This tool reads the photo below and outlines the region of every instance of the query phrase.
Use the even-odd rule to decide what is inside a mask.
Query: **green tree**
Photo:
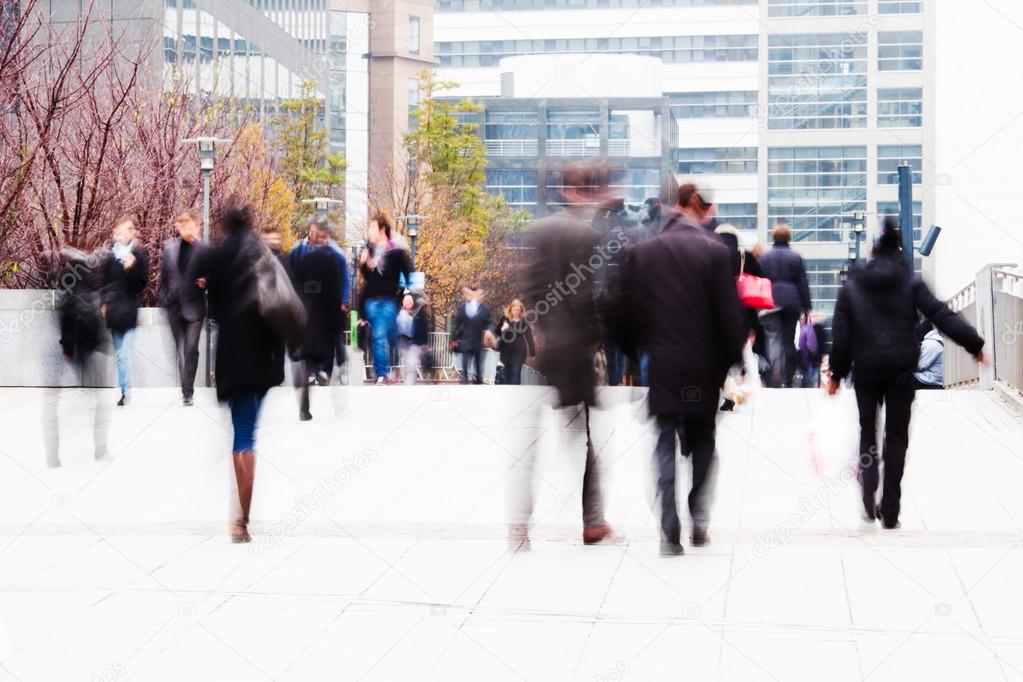
[[[299,97],[283,101],[281,112],[274,120],[274,144],[280,159],[279,174],[299,201],[319,196],[335,198],[344,183],[346,162],[342,154],[330,152],[328,132],[323,123],[325,103],[316,95],[313,81],[305,81],[301,84]],[[314,206],[300,203],[294,218],[295,233],[300,235],[305,225],[314,212]]]

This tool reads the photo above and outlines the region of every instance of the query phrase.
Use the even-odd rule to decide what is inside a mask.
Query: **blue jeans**
[[[130,386],[129,379],[131,364],[131,358],[133,346],[133,341],[135,329],[131,328],[122,331],[111,330],[112,339],[117,369],[119,387],[122,394],[126,394]]]
[[[389,368],[390,356],[390,349],[394,342],[396,334],[396,317],[398,313],[398,306],[394,298],[369,298],[365,303],[365,313],[370,325],[374,372],[376,378],[387,377]]]
[[[504,365],[503,373],[504,383],[507,385],[521,385],[521,377],[523,365],[520,363],[509,363]]]
[[[256,426],[261,406],[266,395],[266,391],[239,391],[229,400],[233,430],[232,452],[249,452],[254,451]]]

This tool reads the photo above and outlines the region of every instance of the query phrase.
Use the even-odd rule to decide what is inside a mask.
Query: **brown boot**
[[[232,454],[237,487],[237,503],[235,518],[231,525],[231,539],[233,543],[246,543],[251,542],[251,537],[247,529],[254,481],[255,453],[251,451],[245,452],[236,452]]]

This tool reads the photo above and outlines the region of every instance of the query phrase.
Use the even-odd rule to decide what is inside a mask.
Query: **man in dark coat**
[[[769,360],[771,368],[768,384],[771,388],[792,387],[796,363],[795,332],[800,318],[809,315],[811,308],[811,301],[804,261],[801,256],[790,248],[791,232],[790,227],[780,224],[775,227],[773,234],[773,247],[760,258],[760,265],[764,276],[771,280],[773,297],[776,309],[764,314],[761,319],[767,339]]]
[[[173,337],[179,369],[183,404],[188,407],[193,404],[194,382],[198,366],[200,337],[205,315],[205,264],[210,248],[200,241],[200,230],[197,218],[192,212],[185,210],[175,218],[175,227],[179,236],[165,241],[161,264],[159,299],[166,312]]]
[[[294,367],[294,381],[300,393],[300,420],[306,421],[312,418],[309,408],[309,386],[322,372],[326,377],[326,370],[332,367],[340,329],[340,311],[343,300],[340,282],[340,270],[336,256],[325,245],[305,250],[299,258],[292,259],[292,280],[308,312],[305,342],[294,355],[301,364]]]
[[[601,166],[580,166],[564,172],[563,196],[568,206],[566,210],[537,221],[530,231],[531,260],[526,269],[522,288],[528,309],[525,319],[530,324],[536,320],[543,342],[538,354],[538,368],[556,392],[557,419],[564,424],[565,435],[584,436],[586,455],[582,489],[583,539],[587,545],[615,537],[604,516],[597,451],[594,443],[605,444],[607,439],[593,437],[592,407],[596,404],[594,356],[602,337],[593,291],[595,274],[603,258],[596,250],[600,235],[591,225],[584,208],[606,200],[607,170]],[[529,544],[527,525],[532,512],[531,478],[535,452],[535,443],[514,468],[521,476],[512,475],[513,495],[518,495],[510,535],[510,544],[526,548]],[[566,445],[565,450],[570,452],[583,444],[578,437]]]
[[[484,333],[492,327],[492,317],[489,308],[482,302],[484,293],[480,286],[472,285],[462,289],[465,300],[459,306],[454,317],[452,338],[456,340],[462,359],[462,372],[461,383],[465,384],[469,382],[469,369],[471,364],[475,372],[473,383],[483,384],[482,355]]]
[[[675,501],[676,458],[676,434],[684,455],[692,459],[693,481],[688,500],[693,525],[692,540],[695,546],[706,544],[710,485],[715,462],[715,424],[720,390],[730,366],[739,361],[746,336],[728,250],[702,226],[710,208],[696,190],[659,235],[632,248],[623,276],[624,345],[633,355],[641,351],[650,354],[649,410],[657,425],[658,439],[655,453],[661,509],[662,556],[682,555],[681,528]]]
[[[124,216],[116,220],[113,232],[113,246],[103,266],[102,312],[113,341],[119,385],[121,395],[117,405],[122,407],[126,404],[130,381],[132,344],[138,316],[139,299],[148,284],[148,252],[136,241],[137,225],[133,217]]]
[[[894,221],[887,221],[871,261],[864,268],[855,270],[838,295],[833,321],[829,392],[832,396],[850,371],[855,371],[855,389],[860,421],[860,476],[865,519],[872,521],[879,517],[886,529],[899,527],[901,484],[908,446],[911,409],[915,391],[913,373],[917,366],[919,347],[915,334],[919,311],[943,333],[984,363],[984,341],[972,326],[935,297],[923,281],[917,277],[902,256],[900,231]],[[884,480],[881,504],[876,506],[875,498],[879,480],[878,468],[881,457],[877,447],[877,413],[882,404],[887,410],[883,446]]]

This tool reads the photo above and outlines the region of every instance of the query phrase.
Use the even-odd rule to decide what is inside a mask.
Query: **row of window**
[[[759,0],[437,0],[436,12],[516,11],[527,10],[625,8],[670,7],[717,6],[756,5]]]
[[[477,67],[496,66],[502,57],[530,54],[561,53],[624,53],[658,57],[666,62],[706,62],[757,61],[757,35],[710,35],[706,36],[671,36],[506,40],[439,42],[435,45],[436,56],[442,66],[455,67]]]
[[[769,0],[768,5],[769,17],[832,16],[846,16],[863,15],[867,13],[868,9],[866,0]],[[904,0],[878,0],[878,10],[880,14],[921,14],[923,4],[921,0],[908,1]]]

